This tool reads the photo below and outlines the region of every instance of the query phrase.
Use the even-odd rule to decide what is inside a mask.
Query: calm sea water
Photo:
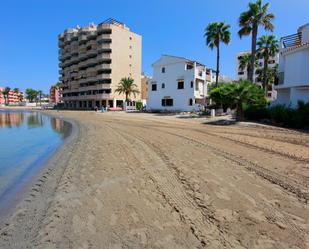
[[[37,112],[15,111],[0,110],[0,214],[8,205],[8,203],[12,201],[27,182],[40,168],[51,154],[56,151],[58,147],[62,144],[65,138],[69,135],[71,128],[70,124],[58,118],[51,117]]]

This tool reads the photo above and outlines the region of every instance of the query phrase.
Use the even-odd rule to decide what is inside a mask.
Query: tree
[[[216,85],[218,85],[218,82],[220,70],[220,42],[222,42],[225,44],[229,44],[231,39],[230,26],[231,25],[226,24],[223,22],[214,22],[209,24],[206,28],[204,34],[205,39],[206,37],[206,45],[210,47],[212,51],[213,50],[215,46],[217,50],[217,57],[216,76]]]
[[[29,88],[27,88],[25,92],[27,96],[26,97],[29,101],[30,102],[32,103],[35,99],[36,101],[37,95],[38,97],[38,92],[36,90]]]
[[[243,106],[244,104],[249,105],[265,105],[266,101],[263,90],[258,87],[257,85],[253,84],[249,81],[240,81],[240,82],[221,85],[221,86],[214,89],[210,92],[210,96],[216,103],[227,106],[233,109],[236,109],[236,120],[244,120],[244,115]]]
[[[41,90],[38,90],[37,93],[40,105],[41,107],[41,101],[43,93]]]
[[[251,48],[251,67],[249,73],[249,80],[253,82],[253,78],[255,66],[254,65],[256,58],[256,47],[258,31],[259,26],[263,26],[265,30],[273,31],[274,27],[272,23],[274,16],[272,13],[268,13],[269,3],[267,3],[264,5],[262,4],[262,0],[258,0],[255,2],[250,2],[248,6],[248,10],[242,13],[239,18],[239,23],[240,29],[238,33],[241,39],[244,36],[252,35]]]
[[[126,78],[122,78],[117,87],[115,91],[119,93],[117,94],[125,94],[125,99],[127,103],[131,94],[133,94],[135,98],[137,93],[138,95],[139,91],[137,88],[136,90],[137,86],[134,82],[134,79],[133,79],[129,77],[128,78],[124,77]]]
[[[5,89],[1,91],[2,94],[5,100],[5,105],[8,105],[9,104],[8,99],[9,101],[9,94],[11,90],[11,88],[9,87],[5,87]]]
[[[251,68],[251,55],[250,53],[246,53],[242,55],[241,54],[239,61],[239,69],[243,71],[244,70],[246,69],[247,73],[247,80],[251,80],[249,78],[249,76]],[[258,65],[258,61],[256,59],[254,65],[256,66]]]
[[[269,35],[262,35],[264,36],[260,37],[257,43],[258,47],[257,54],[259,58],[263,58],[264,62],[262,77],[263,87],[264,90],[266,95],[267,95],[269,80],[269,71],[268,64],[270,57],[277,55],[275,54],[279,52],[279,48],[278,39],[277,41],[274,35],[267,36]]]

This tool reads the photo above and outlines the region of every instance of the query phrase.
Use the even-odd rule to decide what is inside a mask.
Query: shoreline
[[[40,110],[19,108],[18,111],[29,111],[40,112],[51,117],[62,119],[64,121],[69,123],[71,127],[62,144],[41,161],[35,171],[29,177],[26,182],[21,184],[21,189],[17,190],[12,202],[7,207],[9,210],[3,212],[0,216],[0,246],[6,239],[10,231],[14,231],[14,234],[24,238],[32,235],[39,232],[40,222],[44,217],[44,213],[47,211],[49,202],[55,193],[59,182],[66,168],[66,163],[70,158],[65,154],[78,138],[79,130],[79,124],[74,120],[62,116],[57,113],[50,113]],[[34,230],[39,230],[34,233]]]

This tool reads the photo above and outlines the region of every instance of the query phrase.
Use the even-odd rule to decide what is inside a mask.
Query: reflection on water
[[[64,139],[70,134],[71,129],[71,125],[61,119],[45,115],[39,112],[34,112],[12,111],[0,110],[0,214],[3,210],[4,204],[9,202],[29,179],[40,167],[45,160],[62,144]]]
[[[70,124],[69,124],[61,119],[53,117],[49,117],[45,116],[40,113],[36,112],[31,113],[6,111],[1,111],[0,109],[0,128],[12,128],[21,126],[23,122],[26,122],[29,129],[32,128],[38,128],[44,126],[45,122],[49,121],[52,129],[59,134],[65,138],[69,133],[71,128]]]

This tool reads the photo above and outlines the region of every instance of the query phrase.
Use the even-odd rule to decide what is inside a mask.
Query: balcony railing
[[[300,32],[297,33],[292,35],[286,36],[281,38],[281,42],[282,48],[287,48],[296,46],[301,45],[302,41],[302,33]]]

